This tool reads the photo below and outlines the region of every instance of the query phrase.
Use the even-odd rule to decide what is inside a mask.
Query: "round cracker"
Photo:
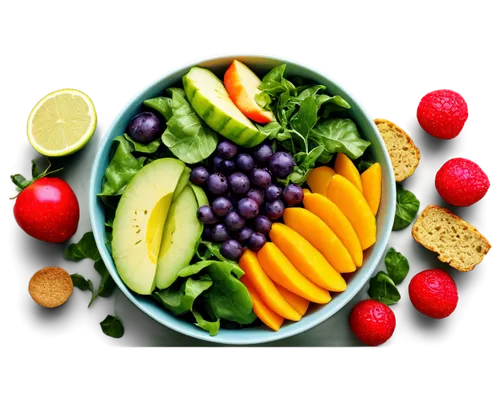
[[[63,268],[50,266],[41,269],[34,274],[30,280],[28,289],[31,296],[35,302],[41,306],[48,308],[55,308],[65,303],[73,293],[73,285],[71,277]]]

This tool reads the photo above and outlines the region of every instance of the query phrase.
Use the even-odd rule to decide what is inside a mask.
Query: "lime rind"
[[[50,93],[43,97],[35,106],[30,113],[27,123],[27,133],[28,139],[33,148],[41,154],[50,157],[57,157],[69,155],[83,148],[89,141],[92,137],[95,131],[97,123],[97,116],[94,104],[88,95],[76,89],[62,89]],[[90,121],[86,130],[81,136],[80,139],[70,145],[60,149],[52,150],[46,148],[39,143],[33,133],[33,120],[43,105],[48,101],[60,95],[63,95],[68,94],[82,98],[88,107]]]

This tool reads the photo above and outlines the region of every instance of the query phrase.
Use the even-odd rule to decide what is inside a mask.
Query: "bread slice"
[[[45,267],[35,273],[30,280],[28,289],[33,300],[41,306],[48,308],[55,308],[65,303],[73,293],[73,284],[71,276],[64,269],[57,267]]]
[[[474,227],[447,209],[436,205],[429,205],[422,213],[413,225],[412,234],[415,240],[431,251],[438,253],[438,258],[452,267],[460,271],[464,272],[472,270],[475,266],[481,262],[490,249],[491,246],[487,239]]]
[[[413,142],[409,135],[394,123],[384,119],[375,119],[374,121],[378,129],[381,134],[389,153],[395,176],[396,181],[400,182],[412,175],[419,164],[420,156],[420,152]]]

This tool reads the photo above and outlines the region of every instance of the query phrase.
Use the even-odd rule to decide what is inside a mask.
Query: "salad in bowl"
[[[235,57],[214,59],[178,70],[148,87],[126,106],[104,139],[95,162],[91,182],[91,217],[97,244],[110,273],[124,293],[145,312],[169,327],[198,338],[226,343],[256,343],[274,340],[307,330],[332,315],[357,293],[373,272],[388,239],[394,213],[394,181],[387,153],[373,123],[354,99],[344,90],[313,71],[289,62],[269,58]]]

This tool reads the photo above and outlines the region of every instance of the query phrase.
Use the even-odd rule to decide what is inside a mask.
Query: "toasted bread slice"
[[[384,119],[375,119],[374,121],[378,129],[381,134],[389,153],[394,171],[396,181],[400,182],[412,175],[419,164],[420,156],[420,152],[413,142],[409,135],[394,123]]]
[[[72,294],[73,290],[73,285],[71,277],[64,269],[57,267],[45,267],[35,273],[32,277],[29,283],[29,292],[34,301],[41,306],[48,308],[58,307],[66,302]]]
[[[415,240],[428,249],[438,254],[438,258],[452,267],[460,271],[464,272],[472,270],[475,266],[481,262],[490,249],[491,246],[487,239],[474,227],[456,215],[448,209],[434,205],[429,205],[422,213],[413,225],[412,234]]]

